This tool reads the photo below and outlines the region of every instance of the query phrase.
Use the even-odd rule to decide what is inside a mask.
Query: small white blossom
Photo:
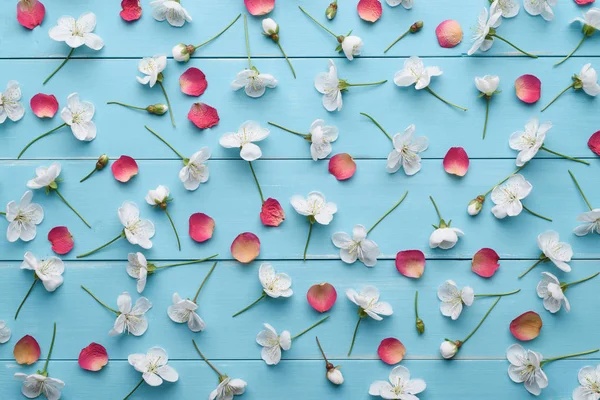
[[[342,92],[340,88],[340,82],[338,77],[337,68],[334,62],[330,58],[329,63],[329,72],[321,72],[317,74],[314,81],[314,85],[317,91],[323,95],[322,101],[323,105],[327,111],[341,111],[343,103],[342,98]]]
[[[345,263],[352,264],[358,259],[363,262],[365,266],[370,267],[375,266],[377,262],[377,258],[380,253],[379,247],[374,241],[367,239],[368,232],[363,225],[358,224],[354,226],[351,238],[346,232],[337,232],[332,235],[332,241],[335,246],[340,249],[340,257]]]
[[[7,88],[0,96],[0,124],[4,123],[7,118],[14,122],[19,121],[24,115],[25,110],[23,105],[20,101],[22,96],[20,87],[17,81],[12,80],[7,83]]]
[[[7,230],[7,241],[14,242],[20,239],[26,242],[33,240],[36,235],[36,225],[40,224],[44,217],[44,213],[43,209],[39,204],[31,202],[34,194],[30,191],[26,191],[18,204],[14,201],[9,202],[6,207],[6,218],[9,223]]]
[[[4,344],[4,343],[8,342],[11,336],[11,330],[7,325],[5,321],[0,320],[0,344]]]
[[[512,134],[509,139],[509,145],[511,149],[519,151],[516,160],[516,165],[520,167],[524,165],[534,157],[543,145],[547,133],[552,127],[552,123],[550,122],[539,123],[539,119],[536,117],[530,119],[525,126],[525,131],[517,131]]]
[[[527,391],[535,396],[540,395],[542,390],[548,386],[548,379],[541,367],[541,362],[543,357],[540,353],[530,350],[525,350],[520,344],[514,344],[507,349],[507,358],[511,365],[508,367],[508,374],[511,380],[516,383],[523,383]]]
[[[369,391],[370,396],[379,396],[385,399],[414,400],[418,400],[417,394],[423,392],[426,388],[426,382],[421,379],[410,379],[410,372],[405,366],[397,366],[391,370],[389,377],[390,382],[382,381],[373,382],[370,386]]]
[[[473,44],[467,54],[470,55],[474,54],[477,50],[486,51],[490,49],[493,43],[494,39],[493,37],[488,38],[491,29],[499,27],[502,21],[502,10],[499,6],[497,0],[490,6],[489,15],[487,8],[483,8],[478,17],[477,25],[473,29],[473,33],[472,40]]]
[[[31,189],[39,189],[49,187],[56,185],[56,180],[60,174],[61,170],[61,164],[56,162],[47,167],[40,167],[36,168],[36,177],[32,179],[27,182],[27,187]]]
[[[270,36],[278,33],[279,31],[279,27],[277,23],[271,18],[266,18],[262,20],[262,25],[263,31],[265,35]]]
[[[196,312],[198,307],[196,303],[188,299],[182,299],[177,292],[172,295],[172,305],[168,307],[168,315],[171,320],[177,323],[186,323],[192,332],[198,332],[203,331],[206,327],[205,323]]]
[[[142,293],[145,288],[147,280],[148,272],[148,263],[144,255],[139,252],[134,253],[128,253],[128,262],[126,268],[126,270],[129,276],[137,280],[137,289],[138,293]]]
[[[353,303],[359,306],[361,311],[364,311],[368,316],[377,321],[383,320],[383,316],[389,316],[393,314],[393,307],[388,303],[379,301],[380,294],[378,289],[376,287],[368,285],[363,288],[360,293],[357,292],[353,289],[346,289],[346,297]]]
[[[164,203],[169,199],[170,191],[168,187],[160,185],[154,190],[149,190],[145,198],[146,201],[149,205],[154,206],[160,205]]]
[[[386,0],[386,2],[389,6],[394,7],[401,5],[406,9],[410,9],[412,8],[414,4],[414,0]]]
[[[430,236],[429,242],[430,248],[435,248],[439,247],[440,249],[447,250],[453,248],[459,240],[459,237],[464,235],[463,231],[457,228],[447,227],[441,227],[435,230]]]
[[[430,84],[431,78],[442,75],[443,71],[437,66],[429,67],[425,67],[422,60],[416,56],[412,56],[404,62],[404,68],[394,74],[394,82],[397,86],[404,87],[415,85],[415,89],[420,90],[426,88]]]
[[[518,14],[520,10],[520,6],[517,0],[496,0],[497,6],[501,11],[503,18],[510,18],[514,17]],[[527,8],[526,2],[530,1],[538,1],[536,0],[524,0],[525,8]],[[554,0],[549,0],[552,1]]]
[[[138,245],[145,249],[150,249],[152,246],[151,238],[155,235],[155,229],[154,225],[151,221],[139,219],[139,210],[136,204],[129,201],[124,201],[118,211],[119,220],[124,227],[124,231],[126,238],[131,244]]]
[[[190,50],[187,45],[183,44],[184,43],[179,43],[172,48],[172,54],[174,59],[179,62],[185,62],[189,61],[191,55]]]
[[[281,350],[288,351],[291,347],[292,341],[291,336],[289,331],[285,330],[279,336],[271,325],[265,323],[264,326],[266,330],[260,331],[256,338],[257,343],[263,347],[261,351],[261,358],[265,361],[267,365],[277,365],[281,359]]]
[[[552,313],[556,313],[560,310],[562,305],[564,305],[566,311],[570,312],[570,304],[564,293],[559,280],[556,276],[548,272],[542,272],[543,277],[536,287],[536,291],[539,297],[543,299],[543,304],[545,309]]]
[[[475,77],[475,83],[476,87],[484,96],[490,97],[497,92],[499,86],[500,80],[498,76],[485,75],[484,77]]]
[[[326,373],[326,378],[332,383],[336,385],[340,385],[344,383],[344,378],[342,372],[338,369],[341,367],[333,367],[335,368],[328,369]]]
[[[132,308],[132,299],[128,292],[123,292],[117,299],[117,303],[119,314],[114,324],[113,328],[109,332],[109,336],[116,336],[125,332],[130,333],[135,336],[140,336],[144,334],[148,328],[148,321],[145,314],[152,306],[152,304],[147,298],[143,297],[138,298]]]
[[[233,400],[234,396],[242,395],[245,391],[247,384],[246,382],[240,379],[230,379],[229,377],[225,377],[219,384],[217,388],[211,392],[209,396],[209,400]]]
[[[588,26],[596,30],[600,30],[600,8],[595,7],[591,8],[584,13],[583,18],[579,17],[572,20],[571,23],[580,22],[584,27]]]
[[[574,233],[578,236],[584,236],[591,233],[592,234],[595,232],[600,234],[600,209],[595,209],[589,212],[585,212],[577,216],[577,220],[585,223],[581,225],[574,229]]]
[[[150,2],[150,6],[152,7],[152,15],[155,20],[160,21],[167,20],[170,25],[176,27],[180,27],[184,25],[187,20],[188,23],[192,22],[192,17],[181,4],[179,0],[155,0]]]
[[[439,287],[437,293],[438,297],[441,301],[440,308],[442,315],[449,317],[453,320],[457,320],[463,309],[463,304],[467,306],[471,306],[474,300],[474,293],[473,288],[466,286],[459,290],[459,289],[455,282],[451,280],[448,280]]]
[[[523,208],[521,201],[527,197],[532,192],[532,185],[521,174],[517,174],[510,177],[505,183],[495,187],[491,194],[491,200],[496,204],[491,210],[495,217],[501,219],[505,218],[507,216],[512,217],[517,216],[522,212]]]
[[[440,353],[444,359],[451,359],[458,353],[459,349],[459,348],[455,342],[444,340],[441,345],[440,348]]]
[[[270,132],[268,128],[262,128],[258,122],[254,121],[245,121],[240,127],[237,133],[236,132],[226,133],[220,138],[219,143],[222,147],[229,148],[240,148],[240,157],[247,161],[254,161],[258,159],[262,156],[262,152],[259,146],[253,143],[266,139]]]
[[[259,272],[259,279],[265,294],[272,298],[285,297],[283,298],[292,296],[293,292],[291,288],[292,282],[290,277],[284,273],[276,273],[271,264],[266,263],[260,265]]]
[[[142,377],[147,384],[151,386],[158,386],[162,384],[164,380],[168,382],[175,382],[178,380],[179,376],[175,369],[168,365],[168,355],[166,351],[159,347],[154,347],[149,349],[146,354],[132,354],[128,356],[128,363],[133,366],[135,370],[142,373]]]
[[[357,36],[347,36],[343,38],[341,45],[342,49],[344,53],[348,60],[353,60],[354,56],[360,55],[361,50],[364,44],[361,38]]]
[[[581,368],[578,374],[578,379],[581,386],[577,387],[572,394],[573,400],[600,400],[600,365],[596,367],[588,366]]]
[[[144,57],[138,64],[138,70],[146,76],[142,77],[136,76],[139,83],[146,85],[147,84],[151,87],[153,87],[159,79],[159,76],[166,67],[167,63],[167,57],[164,55],[158,55],[151,57]]]
[[[591,64],[589,63],[582,67],[581,72],[577,76],[581,82],[582,88],[586,94],[594,97],[600,94],[600,86],[598,83],[598,75],[595,69],[591,68]]]
[[[236,75],[236,79],[232,82],[230,86],[232,90],[236,91],[244,88],[245,93],[250,97],[254,98],[258,98],[264,95],[266,88],[275,88],[278,82],[271,74],[264,74],[260,73],[255,69],[244,69]]]
[[[571,268],[566,262],[570,262],[573,255],[572,247],[567,243],[559,242],[559,234],[553,231],[546,231],[538,236],[537,241],[540,249],[546,257],[556,265],[560,269],[565,272],[570,272]]]
[[[22,373],[15,373],[14,378],[20,381],[23,381],[21,391],[24,396],[31,399],[39,397],[43,394],[48,400],[58,400],[61,398],[61,394],[60,390],[65,387],[65,383],[61,380],[45,376],[37,373],[29,375]]]
[[[417,137],[413,139],[416,128],[413,123],[402,133],[397,133],[392,140],[394,149],[388,154],[386,170],[390,173],[395,173],[402,167],[406,175],[411,176],[415,174],[421,170],[421,157],[417,154],[427,150],[429,143],[427,138],[423,136]]]
[[[85,44],[88,47],[94,50],[99,50],[103,48],[104,44],[103,40],[97,35],[92,33],[96,26],[96,14],[89,12],[80,16],[77,20],[70,16],[64,16],[58,19],[57,26],[52,27],[48,33],[51,39],[61,42],[65,42],[70,48],[77,48]]]
[[[80,101],[78,93],[72,93],[67,98],[67,106],[61,110],[61,117],[66,124],[70,126],[73,134],[79,141],[90,141],[95,139],[97,130],[95,123],[92,120],[96,109],[92,103],[85,101]]]
[[[334,126],[326,126],[325,121],[321,119],[316,119],[309,128],[311,143],[310,150],[312,158],[315,161],[326,158],[331,153],[332,149],[331,143],[338,139],[338,128]]]
[[[556,5],[558,0],[524,0],[524,8],[530,15],[534,16],[541,15],[543,19],[547,21],[551,21],[554,19],[554,15],[553,11],[551,7]]]
[[[297,213],[313,219],[318,223],[324,225],[328,225],[333,220],[333,216],[337,211],[337,205],[334,203],[326,202],[324,195],[319,192],[314,191],[309,193],[307,199],[305,199],[301,196],[297,195],[292,197],[290,201],[291,204]]]
[[[20,268],[22,269],[33,270],[37,279],[41,280],[44,287],[48,292],[53,292],[64,283],[64,279],[62,275],[64,272],[64,264],[62,260],[57,257],[53,256],[40,260],[30,252],[26,252],[24,256],[24,260]]]
[[[197,189],[201,183],[207,182],[209,178],[209,167],[204,164],[211,157],[211,153],[209,147],[204,147],[192,155],[179,173],[179,178],[183,183],[186,190],[193,191]]]

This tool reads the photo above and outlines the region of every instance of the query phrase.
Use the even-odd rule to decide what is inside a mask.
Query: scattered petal
[[[215,221],[209,216],[203,213],[195,213],[190,216],[189,221],[189,234],[192,239],[197,242],[201,243],[206,241],[212,238],[215,227]]]
[[[462,177],[467,173],[469,166],[469,158],[464,148],[460,147],[451,147],[444,158],[443,163],[444,168],[447,173],[455,175]]]
[[[45,13],[45,8],[43,4],[37,0],[20,0],[17,5],[17,19],[20,24],[24,27],[31,30],[40,25],[44,19]]]
[[[245,232],[238,235],[234,240],[231,246],[231,253],[236,260],[242,263],[246,264],[251,262],[259,256],[260,250],[260,241],[258,237],[254,234],[249,232]]]
[[[584,5],[593,3],[596,0],[574,0],[576,4],[580,5]]]
[[[536,102],[540,99],[541,95],[541,81],[536,77],[532,75],[527,74],[519,77],[515,82],[516,96],[522,101],[526,103],[531,104]]]
[[[194,67],[191,67],[184,72],[180,77],[179,81],[182,93],[192,96],[199,96],[203,94],[207,88],[208,84],[205,74],[199,69]]]
[[[510,324],[510,330],[514,337],[519,340],[523,341],[527,341],[532,340],[539,336],[542,325],[542,320],[538,313],[531,311],[522,314],[513,320]]]
[[[426,261],[425,256],[423,252],[419,250],[407,250],[398,252],[396,256],[396,267],[398,271],[403,275],[410,278],[419,278],[423,275]]]
[[[337,297],[337,293],[335,289],[331,284],[327,283],[319,283],[321,284],[316,284],[310,287],[307,293],[307,301],[313,308],[319,312],[323,313],[328,311],[332,308],[336,301]]]
[[[53,118],[57,111],[59,106],[57,99],[54,95],[47,95],[42,93],[38,93],[31,98],[30,103],[31,108],[33,112],[37,117],[42,118]]]
[[[142,14],[142,8],[139,0],[122,0],[121,4],[122,10],[120,13],[121,18],[126,21],[130,22],[138,20]]]
[[[36,339],[29,335],[26,335],[17,342],[14,348],[13,353],[16,360],[18,364],[25,364],[30,365],[36,362],[40,357],[40,347]]]
[[[122,155],[121,157],[112,163],[111,168],[114,176],[116,180],[124,183],[129,181],[132,177],[138,174],[138,166],[135,160],[128,156]]]
[[[269,198],[265,200],[262,206],[262,209],[260,214],[260,218],[264,226],[269,226],[276,227],[280,225],[285,219],[285,213],[277,199]]]
[[[329,161],[329,167],[328,165],[329,173],[331,174],[338,180],[346,180],[352,177],[356,170],[356,164],[353,158],[349,154],[345,153],[333,155]]]
[[[381,17],[382,13],[382,6],[379,0],[359,0],[357,5],[357,9],[359,17],[365,21],[370,22],[375,22]]]
[[[500,265],[498,262],[499,260],[499,255],[493,249],[489,248],[483,248],[474,254],[472,261],[472,271],[476,274],[482,277],[489,278],[495,274]]]
[[[378,348],[378,354],[381,360],[386,363],[392,365],[399,363],[403,358],[406,353],[406,348],[398,339],[394,338],[387,338],[382,340]]]
[[[48,239],[52,245],[52,250],[56,253],[62,255],[69,253],[73,249],[74,245],[74,241],[72,235],[66,226],[59,226],[51,229],[48,235]]]
[[[204,103],[200,102],[193,104],[188,114],[188,119],[194,123],[197,127],[201,129],[205,129],[210,128],[218,124],[220,119],[218,113],[216,109]]]
[[[274,9],[275,5],[275,0],[244,0],[244,4],[251,15],[257,16],[264,15],[270,13]]]
[[[595,132],[590,138],[588,142],[588,146],[596,155],[600,156],[600,131]]]
[[[444,48],[452,48],[458,45],[462,41],[463,37],[463,31],[459,22],[455,20],[445,20],[437,26],[436,31],[436,35],[440,46]]]
[[[79,365],[82,369],[95,372],[100,370],[107,365],[108,361],[108,355],[105,347],[99,344],[92,342],[90,345],[81,350],[80,354],[78,359]]]

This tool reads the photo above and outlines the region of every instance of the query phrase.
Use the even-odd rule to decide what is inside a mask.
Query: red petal
[[[386,363],[392,365],[399,363],[403,358],[406,353],[406,348],[398,339],[394,338],[387,338],[382,340],[378,348],[378,354],[381,360]]]
[[[522,341],[527,341],[532,340],[539,336],[543,324],[541,318],[537,313],[530,311],[519,316],[513,320],[510,324],[510,330],[514,337]]]
[[[210,128],[218,124],[220,119],[218,113],[216,109],[204,103],[199,102],[193,104],[188,114],[188,119],[194,123],[197,127],[201,129],[205,129]]]
[[[584,5],[593,3],[596,0],[574,0],[576,4],[580,5]]]
[[[498,262],[499,256],[493,249],[489,248],[483,248],[474,254],[472,261],[472,271],[476,274],[482,277],[489,278],[495,274],[500,265]]]
[[[462,41],[463,37],[463,32],[461,26],[459,22],[455,20],[445,20],[437,26],[436,31],[436,35],[440,46],[444,48],[452,48],[458,45]]]
[[[95,343],[91,343],[90,345],[81,350],[78,360],[79,365],[82,369],[90,371],[98,371],[108,364],[108,355],[106,349],[102,345]]]
[[[260,214],[260,218],[264,226],[269,226],[276,227],[280,225],[285,219],[285,214],[278,200],[271,198],[265,200],[262,206],[262,209]]]
[[[197,242],[201,243],[206,241],[212,238],[215,227],[215,223],[213,219],[209,216],[203,213],[195,213],[190,216],[189,221],[189,234],[192,239]]]
[[[140,4],[140,0],[122,0],[121,4],[122,10],[120,13],[121,18],[126,21],[131,22],[137,20],[141,17],[142,13],[142,8]]]
[[[40,25],[44,19],[45,13],[45,8],[43,4],[37,0],[31,0],[27,1],[23,0],[20,0],[17,5],[17,19],[20,24],[24,27],[31,30]]]
[[[423,275],[426,261],[425,256],[423,252],[419,250],[407,250],[398,252],[396,256],[396,267],[398,271],[403,275],[410,278],[419,278]]]
[[[469,159],[467,154],[465,150],[461,147],[451,147],[444,158],[443,163],[444,168],[447,173],[455,175],[462,177],[467,173],[469,166]]]
[[[59,226],[51,229],[48,235],[48,239],[52,245],[52,250],[56,253],[62,255],[66,254],[70,252],[74,246],[74,242],[72,234],[69,231],[67,227],[63,226]]]
[[[360,0],[357,5],[357,9],[359,17],[364,20],[368,22],[375,22],[381,17],[382,13],[382,6],[379,0]]]
[[[337,297],[337,293],[335,289],[331,284],[327,283],[314,284],[316,285],[311,286],[307,293],[307,300],[310,305],[317,311],[322,313],[328,311],[332,308],[336,301]]]
[[[42,118],[53,118],[57,111],[59,105],[57,100],[54,95],[47,95],[42,93],[38,93],[31,98],[30,103],[31,108],[33,112],[37,117]]]
[[[249,13],[255,16],[264,15],[270,13],[274,9],[275,5],[275,0],[244,0],[244,3]]]
[[[181,91],[185,94],[192,96],[199,96],[203,94],[207,88],[208,84],[205,74],[197,68],[192,67],[187,70],[181,75],[179,80]]]
[[[537,77],[532,75],[527,74],[523,75],[516,79],[515,84],[516,94],[519,99],[524,102],[529,104],[537,102],[540,98],[541,94],[541,81]]]
[[[138,174],[138,166],[135,160],[128,156],[122,155],[121,157],[112,163],[111,168],[114,176],[116,180],[124,183],[129,181],[132,177]]]
[[[231,252],[234,258],[238,261],[245,264],[252,262],[253,260],[257,258],[260,252],[260,241],[258,237],[254,234],[249,232],[245,232],[238,235],[234,240],[231,246]]]
[[[598,131],[592,135],[589,140],[588,143],[589,148],[597,155],[600,156],[600,131]]]
[[[39,359],[40,355],[40,347],[36,339],[29,335],[26,335],[17,342],[14,348],[13,353],[16,360],[18,364],[25,364],[30,365],[34,363]]]
[[[346,153],[340,153],[342,154],[337,154],[332,157],[329,162],[329,173],[333,175],[337,180],[346,180],[352,177],[356,170],[356,163],[350,155]]]

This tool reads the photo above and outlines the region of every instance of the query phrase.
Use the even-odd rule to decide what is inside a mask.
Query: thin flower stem
[[[543,112],[551,105],[561,96],[565,93],[570,89],[574,87],[575,83],[573,83],[567,87],[551,100],[546,106],[541,109],[541,112]]]
[[[41,375],[47,376],[48,365],[51,358],[56,336],[56,322],[54,322],[53,329],[53,333],[49,350]]]
[[[359,316],[359,320],[357,322],[353,335],[350,348],[348,353],[347,356],[350,356],[352,352],[355,342],[359,326],[363,318]]]
[[[493,34],[489,36],[491,36],[496,38],[506,43],[518,51],[529,57],[534,58],[538,58],[538,56],[536,55],[531,54],[521,49],[509,41],[502,37],[496,34]]]
[[[307,137],[307,135],[297,131],[292,130],[288,128],[282,126],[273,122],[270,122],[269,120],[268,124],[271,125],[272,125],[286,131],[305,138]]]
[[[194,339],[192,339],[193,344],[195,348],[198,353],[211,369],[213,369],[214,372],[218,374],[220,379],[225,376],[203,355],[203,354],[199,349]]]
[[[377,225],[400,205],[406,197],[408,193],[408,189],[399,201],[394,204],[380,219],[367,231],[368,235]]]
[[[251,52],[250,47],[248,30],[247,17],[248,16],[244,15],[244,25],[245,39],[245,43],[247,54],[249,69],[253,69],[253,67],[251,57]]]
[[[122,231],[119,235],[110,241],[99,247],[86,253],[76,256],[76,258],[83,258],[88,256],[100,250],[101,250],[110,245],[119,239],[123,237],[124,237],[124,233]]]
[[[146,129],[165,144],[184,161],[185,157],[180,153],[163,138],[157,133],[153,130],[147,126],[145,126]]]
[[[522,289],[518,289],[510,292],[493,294],[475,294],[475,297],[500,297],[509,296],[520,292],[521,290]]]
[[[156,266],[156,269],[161,269],[180,266],[193,264],[205,262],[218,256],[220,254],[215,254],[208,257],[201,259],[194,260],[183,262],[182,262],[160,266]]]
[[[114,104],[121,105],[121,106],[133,109],[141,110],[146,111],[146,107],[141,107],[135,106],[120,102],[115,101],[111,101],[106,103],[107,105]]]
[[[328,363],[329,362],[323,350],[319,340],[318,337],[316,337],[316,341],[319,349],[326,363]]]
[[[474,334],[480,327],[494,308],[500,300],[502,298],[500,297],[499,296],[490,308],[486,313],[479,323],[475,328],[461,343],[463,344],[471,338]]]
[[[232,317],[234,318],[241,314],[245,312],[261,301],[263,299],[266,297],[266,293],[263,291],[260,297],[252,303],[246,307],[239,311],[233,314]]]
[[[194,297],[192,301],[195,303],[197,302],[197,299],[202,289],[206,283],[208,279],[211,275],[216,267],[217,263],[218,262],[214,262],[211,268],[203,280]]]
[[[481,196],[486,197],[489,193],[493,191],[494,188],[500,185],[505,182],[513,176],[521,171],[527,164],[523,165],[525,166],[520,167],[512,173],[500,181],[486,192]]]
[[[467,111],[468,109],[455,104],[445,99],[438,95],[438,94],[428,87],[424,88],[435,97],[445,103],[449,105],[464,111]]]
[[[309,228],[306,244],[304,250],[303,256],[303,260],[306,261],[306,257],[307,251],[309,244],[312,232],[313,227],[313,223],[311,221]]]
[[[538,265],[543,262],[545,262],[549,259],[547,257],[543,257],[535,263],[528,269],[525,272],[518,276],[519,280],[520,279],[530,272],[533,269]]]
[[[292,340],[300,337],[316,327],[326,321],[329,317],[330,316],[326,316],[312,325],[308,328],[297,334],[291,337]]]
[[[569,169],[568,171],[578,190],[585,202],[590,210],[591,212],[593,209],[593,208],[587,198],[579,184],[577,180],[573,174]]]
[[[165,212],[167,216],[174,231],[177,241],[179,251],[181,251],[181,245],[179,236],[176,228],[172,218],[171,217],[171,216],[167,209],[165,209]]]
[[[91,225],[84,219],[82,215],[80,215],[78,211],[72,206],[70,204],[62,195],[58,190],[59,189],[53,189],[59,197],[75,214],[84,222],[87,227],[91,229]]]
[[[286,60],[292,72],[295,79],[296,79],[296,74],[294,68],[292,64],[282,47],[279,41],[279,40],[276,42],[282,54]]]
[[[544,146],[543,145],[540,149],[560,157],[566,159],[580,163],[590,166],[590,163],[584,160],[568,156],[554,151],[549,149]]]
[[[575,48],[564,58],[558,62],[554,64],[555,67],[561,64],[571,57],[580,47],[584,42],[587,37],[587,36],[585,33],[581,40]]]
[[[94,168],[90,173],[80,180],[80,184],[81,183],[85,181],[91,177],[95,172],[97,172],[98,169],[96,168]]]
[[[391,49],[395,44],[401,40],[407,35],[411,32],[410,27],[406,32],[401,35],[388,46],[384,51],[384,53],[388,53],[386,52]]]
[[[257,177],[255,172],[251,161],[247,162],[249,163],[250,169],[254,178],[261,200],[261,202],[263,205],[265,201],[264,198],[263,193]]]
[[[218,33],[206,41],[196,46],[194,46],[195,50],[207,44],[216,39],[223,34],[232,26],[238,21],[242,14],[240,13],[237,17],[222,30]]]
[[[306,11],[300,6],[299,5],[299,9],[306,15],[314,22],[337,39],[338,37],[338,36],[319,22]]]
[[[546,363],[550,362],[564,359],[569,358],[586,355],[598,352],[600,349],[594,349],[592,350],[570,354],[562,356],[551,358],[541,361],[540,366],[544,366]]]
[[[353,83],[347,83],[344,85],[350,87],[357,86],[371,86],[383,84],[387,82],[387,80],[383,80],[381,81],[366,83],[357,83],[359,84]]]
[[[63,61],[44,81],[43,84],[44,85],[62,68],[71,57],[75,49],[76,48],[72,48],[65,59]]]
[[[0,212],[0,215],[6,215],[6,212]]]
[[[24,304],[27,299],[31,293],[36,284],[38,280],[37,276],[35,276],[32,284],[22,301],[19,306],[15,314],[15,315],[14,319],[16,320],[20,312],[20,311]]]
[[[432,196],[429,196],[430,199],[433,205],[440,220],[442,220],[443,219],[436,203]]]
[[[68,125],[64,123],[59,126],[49,131],[38,136],[28,143],[22,150],[19,154],[17,158],[18,159],[20,159],[22,155],[26,152],[27,149],[39,140],[62,128]]]
[[[370,119],[386,136],[390,141],[393,141],[393,139],[387,132],[374,118],[369,115],[365,113],[361,112],[360,114]]]
[[[161,88],[167,103],[168,109],[172,123],[173,127],[177,127],[176,126],[174,119],[173,111],[168,95],[162,82],[160,81],[158,81],[158,85],[159,84]]]
[[[484,124],[483,135],[482,140],[484,140],[486,135],[487,129],[488,120],[489,116],[490,98],[486,96],[486,109],[485,120]]]
[[[562,285],[561,286],[563,290],[563,292],[566,288],[585,282],[594,278],[600,274],[600,272],[596,272],[596,273],[592,275],[582,279]]]
[[[415,294],[414,306],[416,317],[416,319],[419,319],[418,308],[418,289]]]
[[[144,383],[144,379],[141,379],[140,381],[134,388],[127,396],[125,396],[123,400],[128,400],[131,395]]]
[[[81,285],[81,288],[85,291],[95,300],[101,305],[110,311],[116,314],[116,315],[120,315],[121,313],[118,311],[110,307],[99,299],[88,289],[85,286]]]
[[[529,209],[529,208],[522,204],[523,209],[532,215],[550,222],[552,222],[552,219],[544,216],[533,211]]]

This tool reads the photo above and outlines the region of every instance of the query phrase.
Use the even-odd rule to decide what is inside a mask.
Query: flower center
[[[190,172],[195,179],[198,179],[204,172],[206,168],[206,166],[202,164],[190,163],[188,166]]]
[[[395,395],[405,394],[405,386],[403,381],[401,378],[397,378],[397,381],[395,385],[393,385],[393,389],[392,390]]]
[[[83,121],[82,117],[83,111],[80,111],[82,112],[72,114],[72,123],[74,124],[78,124],[82,122]]]

